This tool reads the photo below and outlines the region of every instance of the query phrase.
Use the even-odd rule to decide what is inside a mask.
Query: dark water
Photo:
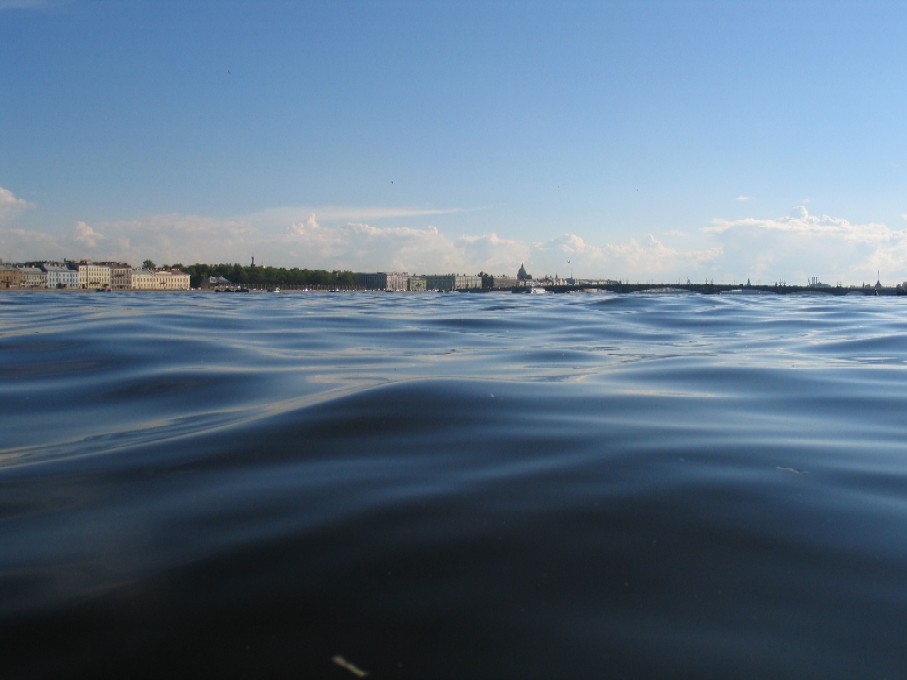
[[[605,295],[137,295],[132,294],[0,294],[0,677],[242,677],[357,678],[357,668],[375,678],[857,678],[907,678],[907,298]]]

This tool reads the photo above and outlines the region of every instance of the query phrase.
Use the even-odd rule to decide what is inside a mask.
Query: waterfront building
[[[459,290],[482,289],[482,275],[449,274],[439,275],[435,274],[425,275],[426,283],[426,288],[429,290],[448,291]]]
[[[132,287],[135,290],[190,290],[190,275],[178,270],[133,270],[131,275]]]
[[[46,287],[52,289],[74,289],[79,288],[79,271],[62,265],[49,263],[45,263],[41,266],[45,273],[46,279]]]
[[[123,263],[107,263],[110,269],[110,277],[111,275],[110,286],[111,290],[128,290],[132,288],[132,275],[133,269],[129,264]]]
[[[409,276],[407,284],[409,291],[423,292],[427,290],[426,277],[424,276]]]
[[[408,282],[409,276],[405,273],[392,273],[379,272],[375,273],[356,273],[356,279],[357,285],[366,290],[393,291],[406,291],[408,288]]]
[[[79,279],[79,287],[85,289],[89,288],[96,289],[109,289],[111,284],[111,270],[109,266],[105,264],[97,264],[85,261],[78,265]]]
[[[21,284],[22,273],[20,269],[12,265],[6,264],[0,264],[0,288],[19,288]]]
[[[21,277],[20,286],[23,288],[33,289],[38,288],[45,288],[47,284],[46,273],[39,268],[35,267],[20,267]]]
[[[493,278],[493,289],[511,289],[520,285],[520,281],[516,277],[503,275],[491,277]]]
[[[427,290],[446,291],[454,290],[456,276],[452,274],[439,275],[437,274],[430,274],[425,276]]]
[[[387,286],[386,290],[397,291],[404,291],[408,290],[409,280],[409,275],[405,273],[399,274],[400,273],[387,274]]]
[[[454,290],[464,290],[481,289],[483,284],[481,275],[456,275],[454,281]]]

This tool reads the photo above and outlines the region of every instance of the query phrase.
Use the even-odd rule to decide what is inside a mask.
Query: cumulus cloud
[[[715,219],[710,226],[702,227],[701,232],[721,244],[727,256],[724,263],[727,268],[734,266],[739,276],[751,276],[766,282],[782,280],[804,282],[812,275],[832,282],[860,283],[880,269],[892,276],[903,276],[900,272],[907,270],[907,230],[897,230],[879,222],[855,223],[843,218],[810,213],[805,205],[798,205],[787,216],[772,218],[748,218],[736,220]]]
[[[607,245],[604,250],[610,261],[620,264],[620,269],[624,271],[626,276],[636,275],[661,276],[672,278],[683,273],[692,275],[700,271],[703,265],[716,259],[723,251],[719,246],[700,249],[679,249],[667,245],[650,233],[645,240],[640,241],[633,239],[624,243]]]
[[[26,210],[35,207],[32,203],[18,197],[10,190],[4,187],[0,187],[0,257],[13,261],[24,259],[25,254],[41,248],[51,249],[55,244],[55,240],[49,235],[39,231],[32,231],[23,228],[16,222],[16,217]]]
[[[721,253],[721,247],[680,248],[667,244],[652,234],[643,239],[632,238],[624,241],[615,241],[599,244],[591,243],[577,234],[567,233],[549,241],[533,244],[533,267],[547,271],[564,272],[566,267],[581,277],[639,280],[661,277],[671,281],[679,276],[695,277],[702,268],[717,258]]]
[[[854,224],[845,219],[837,218],[826,215],[811,215],[804,204],[795,207],[788,216],[768,219],[748,218],[737,220],[716,219],[711,226],[703,227],[701,232],[719,234],[731,231],[749,231],[756,230],[780,232],[813,236],[835,238],[864,242],[883,242],[891,240],[894,232],[886,225],[879,223]]]
[[[90,224],[84,221],[77,221],[66,235],[59,237],[36,231],[0,229],[0,246],[5,246],[8,257],[23,260],[66,257],[76,259],[115,260],[136,263],[148,258],[160,263],[227,262],[248,261],[259,243],[255,228],[241,220],[221,219],[193,215],[165,214],[136,220],[106,221]]]
[[[248,261],[256,252],[256,247],[259,243],[259,231],[243,219],[222,219],[190,214],[161,214],[140,220],[113,222],[100,225],[105,230],[105,234],[118,243],[129,246],[117,257],[139,262],[147,258],[163,263],[221,262]]]
[[[290,225],[287,233],[289,244],[297,253],[305,253],[307,261],[306,266],[316,267],[373,270],[425,271],[434,263],[447,267],[462,266],[462,249],[458,247],[435,226],[416,227],[398,226],[382,227],[360,222],[331,223],[321,224],[316,214],[312,213],[305,220]]]
[[[21,198],[16,197],[11,190],[0,186],[0,224],[10,219],[24,210],[33,206],[31,203]]]
[[[512,239],[503,238],[494,232],[475,236],[461,236],[455,241],[460,252],[459,257],[463,264],[457,271],[470,272],[470,263],[474,262],[481,263],[480,269],[485,272],[498,275],[505,274],[514,275],[520,263],[532,262],[532,248],[531,244]]]
[[[876,269],[896,281],[907,273],[907,229],[898,230],[876,222],[857,223],[830,215],[813,214],[802,204],[786,216],[771,218],[718,219],[696,231],[665,230],[647,235],[604,238],[566,231],[548,240],[531,240],[486,229],[465,230],[453,214],[439,226],[429,221],[435,212],[401,208],[334,208],[261,212],[254,215],[222,219],[199,215],[165,214],[124,221],[75,222],[69,231],[60,236],[0,224],[0,248],[5,259],[76,258],[108,259],[137,263],[148,258],[160,263],[248,262],[254,254],[256,263],[275,266],[419,273],[469,273],[514,274],[521,263],[537,276],[573,273],[576,277],[652,281],[701,280],[771,282],[780,280],[805,282],[809,276],[819,276],[823,281],[855,283],[875,277]],[[30,206],[5,189],[0,192],[0,210],[19,211]],[[348,219],[365,214],[376,216],[374,220]]]
[[[313,212],[303,222],[291,225],[291,229],[297,236],[304,236],[308,230],[310,232],[319,230],[320,226],[317,221],[316,216]]]
[[[96,231],[89,225],[82,221],[78,221],[73,228],[73,241],[89,248],[93,248],[97,247],[99,243],[105,239],[104,235]]]
[[[286,233],[289,251],[304,253],[313,266],[351,269],[363,271],[386,270],[416,272],[452,272],[475,273],[481,270],[494,274],[514,274],[521,262],[538,276],[572,273],[582,277],[640,279],[659,275],[675,277],[681,274],[692,276],[702,267],[719,257],[722,251],[720,245],[701,248],[678,248],[667,244],[652,235],[641,241],[636,239],[600,244],[591,242],[579,234],[566,233],[547,241],[526,241],[502,236],[494,232],[450,237],[435,226],[417,227],[381,227],[365,223],[332,224],[314,213],[291,225]]]

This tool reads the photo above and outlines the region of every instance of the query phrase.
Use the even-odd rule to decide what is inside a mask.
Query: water
[[[574,295],[158,294],[0,294],[0,670],[1,677],[228,677],[377,678],[905,677],[907,666],[907,427],[903,400],[907,383],[907,299],[817,296]]]

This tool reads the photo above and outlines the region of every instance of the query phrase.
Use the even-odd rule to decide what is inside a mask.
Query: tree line
[[[160,267],[164,269],[178,269],[190,275],[190,287],[197,288],[210,277],[222,277],[237,285],[298,286],[305,286],[331,288],[351,288],[355,286],[356,276],[354,272],[336,270],[330,271],[293,268],[289,269],[276,267],[243,265],[236,263],[207,264],[199,263],[188,265],[179,263]],[[153,265],[147,269],[154,269],[154,263],[146,260],[144,264]]]

